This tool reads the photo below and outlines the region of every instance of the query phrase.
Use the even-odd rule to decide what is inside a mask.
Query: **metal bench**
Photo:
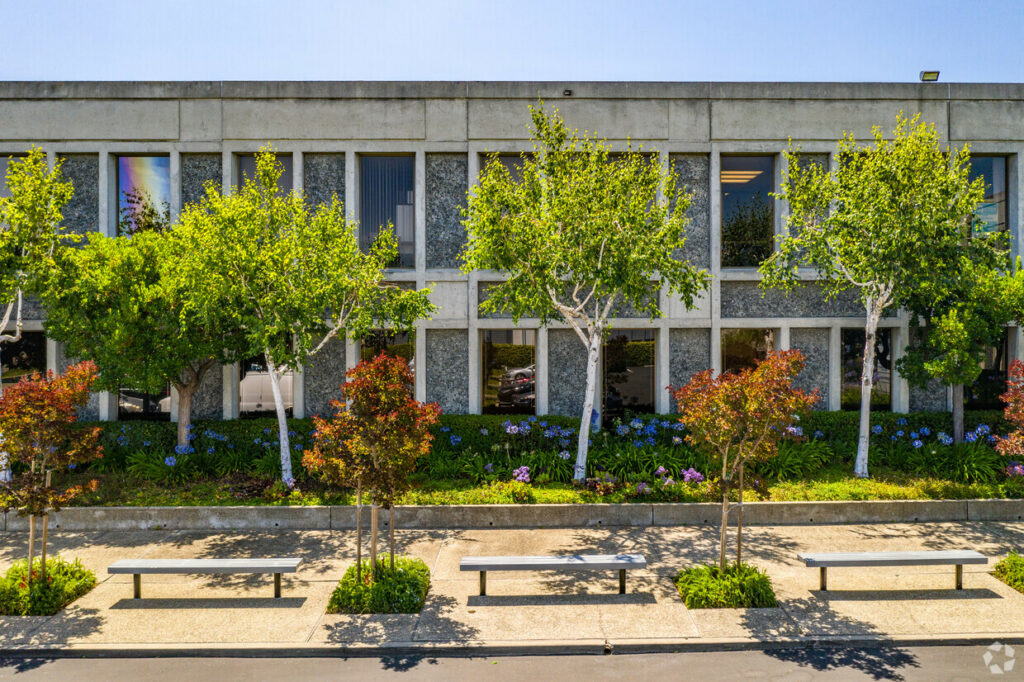
[[[287,558],[241,559],[144,559],[120,560],[108,567],[108,574],[132,574],[134,581],[134,599],[141,599],[141,574],[237,574],[244,573],[255,574],[274,573],[274,598],[281,598],[281,573],[295,573],[303,559],[291,557]]]
[[[816,553],[798,554],[798,558],[805,562],[806,567],[820,567],[820,591],[827,591],[827,567],[870,567],[905,566],[955,565],[955,588],[959,590],[963,589],[963,564],[988,564],[988,558],[974,550],[945,550],[939,551],[869,552]]]
[[[462,557],[460,565],[460,571],[480,571],[480,596],[486,596],[486,576],[488,571],[533,571],[556,570],[578,571],[585,570],[619,570],[619,594],[625,594],[625,571],[631,569],[641,569],[646,567],[646,561],[643,555],[635,554],[619,554],[613,555],[530,556],[484,556]]]

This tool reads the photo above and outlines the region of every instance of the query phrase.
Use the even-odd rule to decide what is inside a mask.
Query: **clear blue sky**
[[[675,0],[470,0],[449,2],[425,0],[246,0],[0,0],[0,80],[426,80],[913,81],[922,68],[940,68],[942,81],[1024,82],[1024,0],[805,0],[801,1]]]

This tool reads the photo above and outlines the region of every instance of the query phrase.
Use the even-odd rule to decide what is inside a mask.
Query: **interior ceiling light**
[[[745,183],[750,181],[762,174],[764,171],[756,170],[738,170],[734,171],[721,171],[721,182],[726,183]]]
[[[938,82],[940,72],[937,70],[924,70],[926,71],[921,71],[919,76],[921,82]]]

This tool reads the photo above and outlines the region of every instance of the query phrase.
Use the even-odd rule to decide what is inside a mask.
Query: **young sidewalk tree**
[[[24,296],[40,292],[42,277],[47,270],[60,239],[75,241],[76,235],[62,233],[63,208],[73,195],[72,183],[62,177],[59,160],[51,170],[44,151],[33,146],[25,157],[11,159],[7,164],[6,185],[10,196],[0,199],[0,304],[6,303],[0,326],[0,353],[4,344],[19,342],[22,337]],[[9,481],[11,474],[6,455],[0,451],[0,482]],[[7,332],[13,315],[14,321],[14,332]]]
[[[708,287],[709,275],[673,255],[684,245],[691,195],[677,191],[675,174],[662,166],[658,155],[635,150],[612,158],[607,142],[569,130],[556,112],[547,116],[542,107],[530,108],[535,153],[521,157],[521,179],[517,180],[494,157],[485,168],[476,187],[469,194],[464,222],[469,240],[462,255],[464,272],[489,269],[507,277],[489,289],[488,298],[479,306],[483,312],[508,312],[516,323],[523,317],[537,317],[542,326],[558,320],[573,330],[587,350],[586,388],[583,400],[574,477],[577,482],[584,480],[601,344],[609,319],[622,306],[654,319],[662,315],[656,288],[660,286],[691,308],[697,295]]]
[[[433,437],[429,429],[439,421],[440,409],[436,403],[424,404],[412,399],[413,376],[406,361],[380,353],[376,358],[362,362],[347,374],[349,380],[342,387],[342,400],[331,403],[336,412],[332,420],[315,418],[316,433],[313,450],[304,452],[303,465],[335,485],[355,486],[357,490],[357,525],[361,525],[361,494],[364,483],[372,489],[374,504],[371,513],[371,564],[375,577],[377,572],[377,507],[390,511],[389,548],[391,569],[395,566],[394,504],[411,487],[409,475],[415,468],[416,459],[429,454]],[[358,536],[357,565],[361,560],[361,528],[356,530]]]
[[[789,434],[799,433],[793,422],[812,408],[819,398],[817,390],[810,393],[792,387],[792,381],[804,367],[804,356],[798,349],[770,353],[756,367],[714,376],[710,369],[695,375],[689,383],[676,391],[675,396],[680,411],[680,420],[687,428],[689,442],[721,462],[722,513],[720,535],[720,569],[726,569],[726,551],[730,492],[735,489],[739,492],[739,511],[737,523],[737,565],[742,561],[742,523],[743,469],[747,462],[764,461],[777,455],[779,442]]]
[[[174,273],[183,256],[165,231],[139,229],[131,236],[111,238],[94,233],[82,248],[60,250],[42,298],[48,314],[45,325],[48,336],[63,343],[69,356],[94,361],[100,372],[96,387],[115,392],[125,386],[151,393],[162,393],[169,382],[177,390],[177,446],[187,447],[193,399],[207,373],[221,364],[239,359],[240,334],[232,327],[233,319],[222,309],[191,309],[183,315],[182,304],[193,292],[178,288],[180,281]]]
[[[248,355],[265,354],[278,423],[282,479],[288,486],[294,482],[281,378],[286,371],[295,371],[342,331],[358,339],[374,328],[385,327],[406,331],[435,308],[428,300],[428,290],[404,290],[385,282],[385,267],[398,256],[394,232],[385,228],[367,254],[359,250],[356,225],[345,219],[343,208],[337,197],[311,211],[300,192],[279,193],[278,180],[284,168],[266,147],[256,155],[256,176],[228,196],[209,186],[201,203],[187,207],[171,233],[179,257],[177,289],[190,292],[180,308],[183,321],[192,315],[204,320],[225,314],[231,317],[231,329],[241,329],[242,345]]]
[[[52,472],[62,473],[72,465],[83,463],[102,456],[102,448],[98,443],[100,427],[82,428],[78,423],[78,410],[88,402],[91,387],[96,377],[96,366],[90,362],[82,362],[68,368],[65,374],[56,376],[49,372],[45,375],[35,374],[9,387],[0,398],[0,431],[3,435],[3,446],[14,462],[25,464],[28,469],[0,487],[0,507],[5,511],[14,507],[20,515],[29,515],[30,529],[28,555],[29,581],[35,576],[32,569],[35,546],[36,520],[41,517],[43,521],[41,545],[41,579],[46,580],[46,566],[48,514],[56,510],[82,492],[82,486],[71,486],[60,489],[52,484]]]
[[[784,153],[789,163],[778,198],[789,202],[788,235],[781,239],[774,254],[761,265],[762,288],[777,287],[787,291],[801,283],[800,265],[812,267],[827,299],[849,289],[857,290],[866,312],[861,385],[860,423],[855,476],[867,477],[876,335],[879,322],[886,310],[900,307],[929,280],[929,274],[947,268],[943,258],[959,243],[981,197],[981,184],[970,182],[965,169],[967,151],[942,149],[934,125],[899,114],[893,140],[886,139],[880,127],[873,128],[874,145],[859,146],[851,133],[838,141],[836,170],[830,172],[815,164],[801,164],[799,151],[792,148]]]

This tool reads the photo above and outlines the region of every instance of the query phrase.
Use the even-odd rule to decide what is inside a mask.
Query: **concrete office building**
[[[620,150],[630,141],[657,152],[694,194],[685,257],[714,274],[711,292],[691,311],[661,292],[662,319],[617,318],[605,348],[601,389],[604,414],[673,409],[667,386],[684,383],[695,370],[740,367],[770,348],[803,350],[809,359],[800,383],[820,389],[827,409],[856,406],[864,311],[853,296],[825,302],[813,284],[787,297],[758,291],[756,266],[784,226],[786,205],[768,197],[780,181],[788,139],[801,146],[809,162],[829,164],[836,139],[846,130],[865,140],[874,124],[891,131],[897,112],[920,113],[952,144],[971,143],[976,173],[985,176],[989,194],[979,210],[990,229],[1008,229],[1018,253],[1022,226],[1020,156],[1024,149],[1024,84],[731,83],[277,82],[63,83],[0,83],[0,154],[22,154],[32,143],[61,158],[76,193],[65,213],[66,224],[77,231],[116,234],[126,193],[140,189],[168,206],[171,217],[200,196],[207,181],[229,188],[252,168],[252,153],[270,142],[287,165],[283,185],[303,190],[313,202],[339,194],[366,241],[388,220],[394,224],[402,247],[398,265],[388,276],[393,281],[431,287],[439,311],[410,338],[381,337],[363,344],[339,340],[290,380],[293,414],[324,413],[346,371],[357,363],[361,353],[387,346],[414,361],[417,398],[439,402],[448,413],[527,411],[542,414],[579,414],[584,387],[584,348],[571,331],[557,325],[539,328],[535,321],[480,316],[477,307],[495,273],[458,271],[458,256],[464,237],[459,208],[491,151],[514,167],[517,153],[529,149],[527,106],[541,99],[560,110],[571,126],[596,132]],[[210,375],[195,403],[196,418],[233,418],[273,408],[260,376],[260,358]],[[880,340],[878,408],[898,410],[948,410],[950,397],[941,385],[923,391],[908,386],[892,369],[908,339],[908,318],[895,314],[885,318]],[[26,339],[15,348],[4,347],[5,380],[33,367],[61,369],[68,363],[58,346],[42,337],[42,310],[30,308]],[[90,410],[102,420],[173,414],[174,395],[144,396],[126,389],[119,395],[97,395]],[[1008,360],[1024,351],[1016,327],[988,359],[983,384],[968,392],[972,406],[991,404]]]

